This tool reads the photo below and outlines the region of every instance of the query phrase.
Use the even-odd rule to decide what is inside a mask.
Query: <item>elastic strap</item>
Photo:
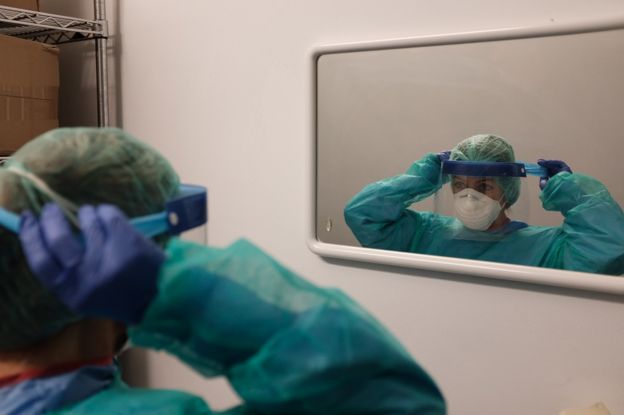
[[[76,217],[79,207],[71,201],[50,188],[43,180],[34,174],[24,169],[23,166],[12,164],[5,169],[27,180],[32,184],[41,192],[46,195],[52,200],[58,204],[65,213],[69,221],[76,226],[79,227],[78,221]]]

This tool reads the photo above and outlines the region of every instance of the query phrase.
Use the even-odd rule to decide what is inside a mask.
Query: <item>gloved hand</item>
[[[445,151],[437,153],[438,158],[440,162],[441,163],[450,159],[451,151]]]
[[[139,323],[146,308],[156,293],[158,272],[166,256],[157,245],[136,231],[117,207],[108,205],[82,207],[79,212],[79,221],[82,232],[82,238],[74,233],[58,205],[50,204],[44,207],[39,222],[30,211],[22,214],[20,237],[23,250],[30,268],[43,284],[55,294],[65,305],[78,314],[85,316],[110,318],[117,321],[132,324]]]
[[[564,161],[558,160],[551,160],[539,159],[536,164],[546,168],[549,176],[540,177],[539,187],[542,191],[550,178],[557,174],[561,172],[568,172],[572,173],[572,171],[568,165]]]

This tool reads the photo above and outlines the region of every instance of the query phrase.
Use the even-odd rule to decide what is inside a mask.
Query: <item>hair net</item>
[[[478,134],[470,137],[460,142],[451,152],[450,159],[461,161],[481,161],[504,162],[515,162],[515,157],[513,149],[511,145],[501,137],[490,134]],[[520,179],[516,177],[494,177],[495,181],[499,184],[504,193],[506,201],[509,207],[514,204],[518,199],[520,191]]]
[[[38,177],[52,190],[77,205],[110,203],[118,206],[130,217],[139,216],[157,212],[163,209],[166,201],[176,192],[179,182],[177,175],[165,158],[152,148],[119,129],[77,128],[64,128],[50,131],[38,137],[21,148],[0,170],[0,206],[17,213],[28,209],[38,214],[44,204],[51,201],[50,197],[26,177],[9,170],[13,166]],[[0,327],[0,350],[10,350],[26,346],[57,332],[71,322],[81,318],[72,313],[41,285],[31,273],[22,254],[18,237],[10,232],[0,228],[0,313],[2,320]]]

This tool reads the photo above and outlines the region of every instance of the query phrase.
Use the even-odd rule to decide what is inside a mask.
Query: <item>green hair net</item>
[[[30,180],[10,171],[10,166],[16,166],[38,177],[54,191],[78,205],[110,203],[116,205],[130,217],[145,215],[161,211],[169,198],[176,193],[179,183],[177,175],[166,159],[152,148],[119,129],[77,128],[65,128],[49,131],[20,148],[0,171],[0,206],[18,214],[27,209],[38,214],[45,203],[50,202],[50,198],[39,190]],[[0,350],[14,350],[30,345],[59,331],[68,324],[81,318],[65,307],[32,275],[23,256],[18,236],[0,227],[0,314],[2,318],[0,325]]]
[[[470,137],[460,142],[451,152],[450,159],[461,161],[482,161],[505,162],[515,162],[515,158],[514,151],[511,145],[501,137],[490,134],[478,134]],[[520,192],[520,179],[516,177],[496,177],[495,180],[504,192],[506,202],[508,206],[513,205],[518,199]]]

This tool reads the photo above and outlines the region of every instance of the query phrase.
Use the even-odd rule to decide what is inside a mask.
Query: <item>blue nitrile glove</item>
[[[79,220],[82,238],[74,233],[58,205],[50,204],[44,207],[39,222],[30,211],[22,215],[20,238],[23,250],[30,268],[43,284],[55,294],[65,305],[78,314],[93,317],[104,317],[130,324],[139,323],[146,308],[156,293],[158,272],[165,256],[159,247],[136,231],[117,207],[108,205],[82,207],[79,212]]]
[[[451,151],[445,151],[437,153],[438,158],[441,163],[450,159]]]
[[[558,160],[552,160],[538,159],[537,164],[547,169],[549,175],[547,176],[540,177],[539,186],[543,190],[547,183],[550,178],[557,174],[561,172],[568,172],[572,173],[572,171],[568,165],[564,161]]]

